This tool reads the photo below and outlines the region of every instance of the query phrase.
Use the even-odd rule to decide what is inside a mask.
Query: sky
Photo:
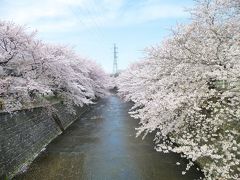
[[[191,8],[194,4],[194,0],[0,0],[0,20],[12,21],[18,24],[26,26],[27,30],[38,30],[38,38],[48,43],[54,43],[66,45],[73,47],[78,54],[85,58],[92,59],[102,66],[107,72],[111,73],[113,68],[113,46],[115,42],[118,49],[118,69],[125,69],[131,63],[144,58],[144,48],[160,44],[162,40],[171,34],[170,29],[174,27],[177,23],[187,23],[189,20],[189,15],[186,11],[187,8]]]

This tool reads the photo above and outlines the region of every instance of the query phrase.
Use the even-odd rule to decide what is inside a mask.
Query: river
[[[198,179],[202,174],[194,166],[183,176],[182,171],[186,168],[187,161],[181,158],[180,155],[172,153],[167,154],[155,152],[151,134],[144,139],[134,137],[136,133],[135,129],[138,125],[137,121],[129,116],[128,111],[131,106],[130,103],[123,102],[120,98],[113,94],[101,100],[80,118],[70,126],[67,130],[48,145],[46,149],[30,166],[24,173],[19,175],[14,178],[16,180],[191,180]],[[177,166],[176,162],[180,162],[181,166]]]

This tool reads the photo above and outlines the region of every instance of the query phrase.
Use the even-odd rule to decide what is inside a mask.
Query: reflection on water
[[[83,170],[84,154],[68,153],[54,153],[48,152],[50,153],[45,153],[33,163],[27,173],[22,175],[22,176],[17,177],[16,179],[26,179],[33,180],[38,179],[45,180],[50,179],[54,180],[69,179],[78,179],[75,177],[79,177],[79,179],[84,179],[82,175]]]
[[[148,136],[143,142],[140,138],[135,138],[135,127],[137,127],[137,121],[129,117],[128,112],[130,104],[122,102],[119,98],[114,95],[100,101],[93,109],[88,112],[80,119],[73,124],[60,136],[51,143],[43,154],[32,163],[27,172],[14,178],[17,180],[102,180],[176,180],[194,180],[202,175],[193,167],[186,175],[182,176],[181,172],[186,166],[186,161],[176,154],[164,154],[156,152],[153,148],[152,137]],[[181,163],[181,167],[176,165],[177,161]]]

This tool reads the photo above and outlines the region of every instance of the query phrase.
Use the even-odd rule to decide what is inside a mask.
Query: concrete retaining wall
[[[47,113],[46,108],[40,107],[29,110],[24,110],[18,111],[13,114],[5,113],[0,113],[0,179],[4,179],[4,177],[13,177],[17,173],[23,170],[41,151],[47,145],[55,138],[61,133],[63,128],[65,129],[88,109],[88,107],[76,107],[76,115],[73,115],[67,112],[66,108],[63,104],[59,103],[53,106],[58,110],[55,117]]]

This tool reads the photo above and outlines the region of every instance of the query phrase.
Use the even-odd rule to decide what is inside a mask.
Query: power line
[[[91,11],[88,10],[90,9],[85,9],[89,12],[90,16],[92,13],[92,11],[95,15],[95,17],[101,17],[101,15],[97,12],[99,12],[99,8],[97,8],[95,2],[89,1],[89,4],[91,8]],[[104,38],[105,35],[104,34],[101,28],[101,25],[103,24],[99,23],[101,21],[96,21],[96,18],[94,18],[91,16],[90,17],[95,25],[96,28],[101,36]],[[105,38],[104,40],[106,40]],[[100,11],[101,13],[101,10]]]
[[[76,11],[72,8],[70,8],[72,12],[77,18],[78,21],[84,26],[89,29],[92,34],[98,39],[101,44],[102,44],[103,38],[99,32],[95,30],[97,29],[94,28],[89,28],[85,21],[80,19],[83,17],[80,17],[79,12],[80,12],[79,9],[76,9]],[[89,15],[89,12],[87,9],[88,13]]]
[[[101,15],[99,13],[100,9],[96,7],[95,3],[91,3],[90,5],[89,3],[89,8],[85,8],[85,12],[87,13],[87,17],[88,17],[91,22],[92,20],[92,22],[95,27],[96,28],[89,28],[89,26],[87,22],[81,19],[83,18],[80,15],[80,9],[75,9],[71,8],[72,13],[76,16],[78,21],[84,26],[89,29],[92,34],[98,39],[99,44],[98,46],[97,44],[98,48],[104,47],[104,42],[108,44],[110,44],[104,34],[101,28],[100,28],[102,24],[96,17],[101,17]],[[115,43],[114,45],[114,60],[115,58],[114,67],[114,73],[115,75],[118,71],[117,54],[117,48]],[[94,12],[94,17],[93,15]],[[91,8],[91,12],[90,10]]]

